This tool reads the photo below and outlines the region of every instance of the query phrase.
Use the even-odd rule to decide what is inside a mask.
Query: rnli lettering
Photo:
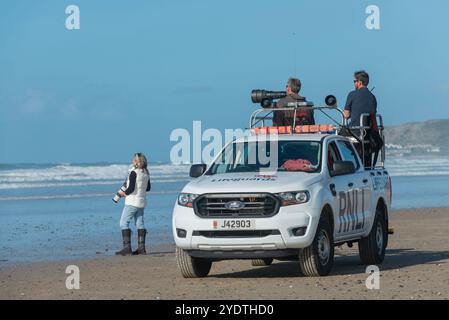
[[[362,229],[364,227],[365,219],[364,209],[365,205],[365,194],[363,189],[353,189],[347,192],[338,192],[339,200],[339,229],[338,233],[345,233],[351,231]]]

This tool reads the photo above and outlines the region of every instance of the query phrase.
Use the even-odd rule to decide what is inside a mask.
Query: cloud
[[[449,83],[440,83],[435,86],[435,90],[440,93],[447,94],[449,95]]]
[[[71,117],[75,117],[79,115],[79,109],[77,104],[75,100],[71,98],[62,104],[61,113],[66,116]]]
[[[120,92],[114,92],[107,88],[103,90],[73,90],[69,92],[61,92],[37,88],[33,88],[25,91],[18,92],[13,95],[6,96],[0,94],[0,109],[5,117],[12,120],[19,118],[37,119],[43,117],[59,118],[63,120],[92,120],[121,121],[128,116],[136,112],[136,102],[126,96],[128,95]]]
[[[28,90],[25,94],[24,100],[19,106],[19,110],[23,112],[24,113],[29,113],[33,114],[40,113],[44,111],[48,108],[48,102],[46,98],[42,92],[37,90]]]
[[[6,113],[12,116],[16,115],[21,116],[29,117],[53,115],[59,115],[70,118],[73,117],[77,117],[80,113],[79,104],[76,99],[69,97],[59,98],[53,93],[49,93],[42,90],[34,89],[28,89],[27,91],[19,95],[11,97],[5,100],[9,100],[8,107],[9,108],[5,109]]]

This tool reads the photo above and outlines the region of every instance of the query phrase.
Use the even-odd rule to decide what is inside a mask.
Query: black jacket
[[[295,110],[281,110],[279,111],[274,111],[273,122],[273,126],[292,126]],[[309,110],[305,109],[309,107],[305,107],[304,109],[296,109],[296,125],[311,125],[315,124],[314,115],[313,109]],[[293,102],[302,102],[306,101],[306,98],[294,93],[293,93],[277,101],[276,108],[282,108],[287,107],[288,103]]]
[[[364,113],[373,114],[377,114],[377,102],[376,97],[372,94],[368,88],[364,87],[357,90],[351,91],[348,95],[344,110],[349,110],[351,114],[350,119],[350,126],[360,126],[360,116]]]

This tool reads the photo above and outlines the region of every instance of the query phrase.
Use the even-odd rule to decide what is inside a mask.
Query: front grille
[[[236,230],[232,231],[194,231],[192,235],[195,236],[202,236],[208,238],[260,238],[265,237],[271,235],[277,235],[281,234],[279,230]]]
[[[279,212],[279,200],[274,195],[266,193],[258,193],[256,194],[207,194],[199,196],[193,203],[195,214],[204,218],[238,218],[243,217],[248,218],[253,217],[260,218],[273,216]],[[226,207],[226,204],[235,201],[240,202],[243,206],[237,209],[230,209]]]

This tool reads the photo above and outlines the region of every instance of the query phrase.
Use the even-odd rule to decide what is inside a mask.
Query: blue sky
[[[391,124],[449,117],[449,25],[447,21],[449,2],[445,0],[421,1],[386,0],[298,1],[155,1],[108,1],[104,0],[40,1],[19,1],[2,2],[0,16],[0,162],[73,162],[128,161],[134,151],[144,151],[154,161],[168,161],[170,147],[169,134],[175,128],[192,129],[192,120],[203,120],[203,128],[233,128],[246,126],[249,114],[257,107],[250,103],[249,94],[252,88],[282,90],[288,77],[299,76],[303,83],[302,94],[317,104],[322,103],[324,96],[333,92],[342,105],[352,86],[352,72],[362,68],[368,71],[386,124]],[[65,27],[65,7],[71,4],[79,5],[81,13],[81,29],[69,31]],[[380,7],[381,30],[365,29],[365,9],[370,3]]]

